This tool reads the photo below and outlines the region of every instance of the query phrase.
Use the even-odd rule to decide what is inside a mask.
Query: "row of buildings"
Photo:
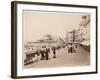
[[[90,15],[85,15],[81,17],[81,22],[79,24],[79,28],[77,29],[75,29],[71,31],[66,33],[66,37],[65,40],[66,38],[66,43],[75,43],[79,44],[88,50],[90,50]]]

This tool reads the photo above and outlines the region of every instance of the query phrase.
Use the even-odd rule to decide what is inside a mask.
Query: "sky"
[[[82,15],[88,15],[85,13],[73,13],[57,12],[51,12],[35,11],[23,11],[23,28],[24,42],[31,42],[36,41],[40,39],[45,35],[47,34],[51,34],[51,35],[64,38],[66,34],[66,32],[72,31],[74,29],[78,29],[79,25],[80,24]]]

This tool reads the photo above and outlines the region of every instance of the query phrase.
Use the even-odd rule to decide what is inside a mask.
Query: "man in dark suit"
[[[44,60],[44,53],[43,46],[40,51],[41,56],[41,60]]]

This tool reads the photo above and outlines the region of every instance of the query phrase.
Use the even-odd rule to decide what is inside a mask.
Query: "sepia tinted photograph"
[[[90,46],[91,48],[90,41],[90,23],[91,17],[89,13],[85,13],[59,12],[40,11],[24,10],[23,13],[23,57],[23,62],[24,68],[32,68],[57,67],[61,67],[80,66],[89,66],[90,64]]]

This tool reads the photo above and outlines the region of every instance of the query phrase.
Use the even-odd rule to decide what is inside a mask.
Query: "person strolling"
[[[44,60],[45,55],[44,57],[44,51],[43,46],[40,51],[41,56],[41,60]]]
[[[56,58],[56,50],[54,46],[52,50],[53,50],[53,58]]]

